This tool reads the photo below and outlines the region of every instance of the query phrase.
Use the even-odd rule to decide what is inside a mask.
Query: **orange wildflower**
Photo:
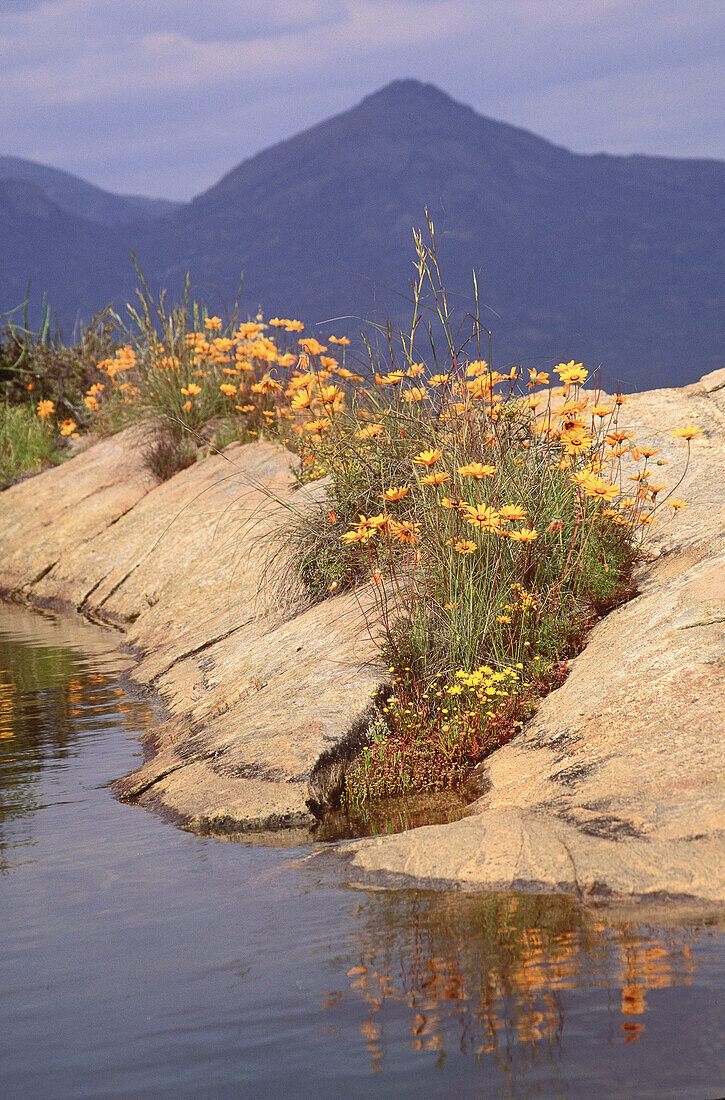
[[[689,440],[698,436],[704,434],[703,429],[688,423],[684,428],[674,429],[672,433],[674,435]]]
[[[481,504],[464,506],[464,513],[468,522],[482,530],[500,533],[501,529],[501,518],[499,513],[491,507]]]
[[[508,504],[501,507],[499,514],[502,520],[509,521],[516,521],[526,519],[526,512],[521,506],[517,505]]]
[[[431,467],[437,463],[442,456],[442,451],[438,449],[431,449],[419,453],[412,461],[416,464]]]
[[[491,476],[495,473],[495,466],[489,465],[484,465],[480,463],[473,463],[466,466],[458,467],[458,473],[464,477],[470,477],[479,480]]]
[[[405,402],[412,403],[419,402],[425,399],[426,395],[426,391],[425,388],[419,387],[412,387],[403,393],[403,399]]]
[[[567,384],[580,384],[584,382],[588,376],[589,371],[584,368],[582,363],[576,363],[572,360],[565,364],[561,363],[553,369],[559,376],[562,383]]]
[[[385,500],[389,502],[396,502],[400,500],[408,494],[410,487],[406,485],[404,486],[392,487],[385,490],[382,495]]]
[[[417,542],[417,538],[420,527],[420,523],[414,523],[410,521],[397,521],[390,519],[388,524],[390,532],[396,540],[404,544],[413,545]]]
[[[323,417],[306,423],[303,430],[311,433],[322,434],[328,430],[332,422],[329,417]]]
[[[383,376],[379,376],[381,384],[396,386],[405,378],[405,373],[400,370],[393,371],[388,374]]]
[[[294,410],[300,410],[309,408],[312,401],[312,395],[310,391],[306,389],[302,389],[293,394],[291,401],[291,408]]]
[[[265,374],[261,380],[251,386],[251,391],[264,394],[276,391],[281,391],[282,387],[280,383],[270,377],[269,375]]]
[[[298,342],[301,348],[310,355],[315,356],[325,353],[327,349],[326,346],[321,345],[314,337],[300,339]]]

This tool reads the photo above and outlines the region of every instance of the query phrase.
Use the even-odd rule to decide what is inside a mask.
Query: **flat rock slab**
[[[147,736],[147,763],[120,783],[121,793],[198,830],[230,834],[312,822],[307,801],[316,794],[321,760],[345,752],[365,727],[373,697],[384,681],[367,625],[373,614],[369,592],[336,596],[313,608],[282,604],[271,581],[288,569],[273,535],[316,489],[295,489],[290,454],[269,444],[234,445],[157,486],[142,467],[139,433],[131,429],[0,495],[0,594],[38,606],[81,610],[88,618],[122,629],[137,658],[131,678],[164,701],[164,720]],[[651,558],[638,569],[639,596],[598,623],[564,686],[543,701],[533,722],[486,763],[486,792],[463,821],[338,846],[358,877],[448,883],[480,888],[564,890],[584,896],[669,896],[725,901],[724,744],[725,740],[725,370],[685,388],[632,395],[624,409],[639,442],[661,448],[662,480],[674,484],[687,448],[670,430],[691,421],[706,429],[691,445],[691,467],[676,493],[691,505],[652,530]]]
[[[485,793],[470,809],[470,816],[451,825],[422,828],[390,837],[354,842],[341,847],[356,871],[489,888],[528,887],[564,890],[586,895],[678,895],[725,902],[725,369],[681,390],[654,391],[631,396],[623,412],[638,441],[661,449],[662,481],[671,483],[682,467],[687,446],[670,431],[691,421],[707,432],[693,440],[690,468],[676,494],[691,506],[657,525],[651,544],[656,558],[638,569],[639,595],[597,623],[563,686],[548,696],[522,733],[488,759],[484,776]]]
[[[0,494],[0,594],[41,607],[80,611],[90,620],[120,629],[137,658],[129,679],[162,700],[165,720],[147,734],[147,763],[119,784],[120,794],[163,811],[190,828],[228,832],[313,822],[306,801],[320,789],[320,760],[359,737],[383,678],[367,625],[367,593],[340,595],[312,608],[279,600],[274,582],[288,570],[275,532],[314,495],[315,488],[296,489],[290,453],[267,443],[234,445],[158,485],[145,471],[141,456],[143,438],[138,430],[128,430],[95,445],[72,460]]]

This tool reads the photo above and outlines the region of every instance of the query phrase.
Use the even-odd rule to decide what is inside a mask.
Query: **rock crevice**
[[[336,596],[317,606],[279,606],[260,588],[287,569],[273,532],[317,490],[295,488],[290,454],[267,443],[234,445],[157,486],[142,466],[142,436],[133,428],[0,495],[0,594],[41,607],[73,610],[120,629],[138,658],[130,678],[163,702],[164,718],[146,737],[147,761],[118,785],[120,795],[162,811],[190,829],[225,832],[312,823],[310,807],[333,798],[345,761],[358,745],[385,679],[367,625],[371,611],[366,590]],[[543,701],[534,720],[481,767],[481,796],[462,821],[339,846],[357,874],[486,888],[567,890],[582,897],[609,895],[673,895],[725,901],[725,629],[725,369],[684,388],[631,395],[623,419],[641,441],[660,450],[660,461],[677,473],[685,448],[670,430],[695,421],[705,432],[692,441],[692,462],[678,493],[690,506],[653,530],[650,560],[638,567],[638,595],[598,622],[564,685]]]

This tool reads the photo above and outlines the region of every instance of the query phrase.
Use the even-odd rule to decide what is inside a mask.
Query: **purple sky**
[[[206,188],[234,165],[263,148],[347,108],[392,79],[408,76],[431,82],[483,114],[521,126],[576,151],[719,157],[725,155],[723,38],[725,6],[721,0],[273,0],[217,0],[207,4],[192,0],[0,0],[0,153],[18,155],[63,168],[111,190],[186,199]]]

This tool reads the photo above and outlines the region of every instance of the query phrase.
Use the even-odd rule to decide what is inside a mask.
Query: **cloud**
[[[4,115],[5,151],[54,163],[108,186],[186,197],[205,186],[237,160],[349,106],[380,85],[403,75],[432,81],[477,110],[514,122],[576,149],[722,155],[722,135],[715,126],[713,83],[718,84],[716,48],[722,19],[720,3],[713,0],[587,0],[352,0],[289,0],[283,5],[260,0],[218,0],[213,6],[182,0],[49,0],[9,4],[0,1],[0,107]]]

